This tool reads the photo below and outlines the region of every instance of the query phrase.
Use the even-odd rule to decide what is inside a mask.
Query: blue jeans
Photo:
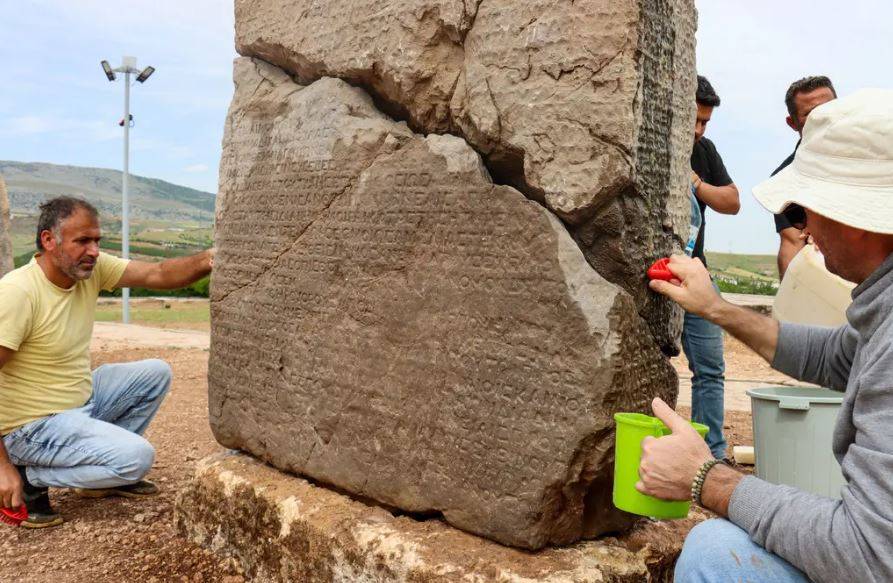
[[[172,375],[168,364],[160,360],[145,360],[131,363],[104,365],[92,372],[93,394],[84,406],[40,419],[21,427],[2,438],[10,458],[15,465],[26,466],[27,478],[33,486],[43,487],[108,488],[136,483],[148,473],[154,461],[154,448],[142,436],[169,389]]]
[[[686,539],[675,569],[675,583],[713,583],[725,581],[735,582],[742,581],[753,583],[810,583],[805,574],[780,557],[767,551],[752,541],[746,532],[729,521],[721,519],[712,519],[701,523],[692,530]]]
[[[722,433],[724,417],[724,380],[723,333],[720,327],[696,315],[686,312],[684,318],[682,344],[692,375],[691,417],[693,421],[706,425],[709,429],[707,436],[707,443],[716,459],[725,457],[727,443]]]

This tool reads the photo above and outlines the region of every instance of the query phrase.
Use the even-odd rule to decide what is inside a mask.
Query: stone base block
[[[672,569],[686,533],[701,516],[673,523],[644,523],[623,537],[583,542],[567,547],[528,552],[510,548],[456,529],[436,518],[424,520],[398,515],[281,472],[243,454],[227,453],[208,458],[199,463],[196,478],[178,497],[175,521],[179,531],[195,542],[239,561],[248,581],[339,582],[527,582],[569,583],[671,581]]]

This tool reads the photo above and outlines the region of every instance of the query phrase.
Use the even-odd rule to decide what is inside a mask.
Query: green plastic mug
[[[687,517],[690,507],[690,501],[667,501],[642,494],[635,489],[635,485],[639,478],[638,470],[641,458],[641,442],[647,436],[661,437],[671,433],[670,429],[655,417],[638,413],[616,413],[614,417],[616,424],[616,439],[613,496],[614,505],[621,510],[639,515],[663,519],[677,519]],[[702,437],[706,437],[709,427],[691,421],[692,425]]]

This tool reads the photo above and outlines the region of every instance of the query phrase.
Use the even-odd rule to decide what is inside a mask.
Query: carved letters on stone
[[[225,132],[217,223],[217,255],[212,293],[212,341],[209,377],[211,425],[221,444],[251,452],[276,466],[410,512],[441,513],[450,524],[507,544],[534,549],[620,528],[629,521],[610,505],[614,411],[645,409],[652,396],[675,397],[676,376],[652,339],[631,295],[595,272],[563,224],[550,212],[511,187],[494,184],[479,155],[457,136],[419,135],[380,112],[363,90],[329,77],[301,86],[278,68],[243,57],[235,63],[236,91]]]
[[[305,84],[325,76],[342,78],[369,91],[386,113],[407,121],[415,131],[458,134],[483,155],[496,182],[513,185],[530,198],[540,200],[566,222],[591,264],[606,278],[631,292],[656,341],[668,353],[676,353],[682,313],[666,300],[647,292],[643,271],[653,260],[678,248],[688,233],[687,181],[693,136],[695,76],[694,57],[695,12],[692,0],[371,0],[236,0],[236,38],[238,53],[276,64]]]

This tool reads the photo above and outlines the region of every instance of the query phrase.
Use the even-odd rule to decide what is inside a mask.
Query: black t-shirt
[[[778,233],[787,228],[791,228],[793,227],[783,214],[775,214],[774,217],[777,234]],[[772,172],[771,176],[774,176],[792,163],[794,159],[797,149],[800,144],[799,140],[794,150],[781,164],[781,165]]]
[[[694,144],[691,156],[691,168],[699,176],[703,182],[713,186],[726,186],[733,183],[713,142],[703,137]],[[705,212],[708,205],[698,198],[698,201],[702,216],[702,222],[692,256],[701,259],[706,266],[706,259],[704,253],[704,238],[706,219]]]

